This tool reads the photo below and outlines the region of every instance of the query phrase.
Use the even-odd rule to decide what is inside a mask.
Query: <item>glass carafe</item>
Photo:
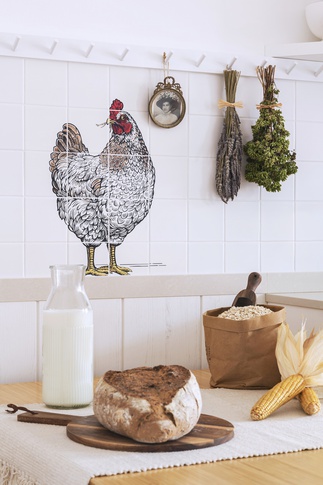
[[[43,363],[42,397],[45,404],[52,408],[74,408],[85,407],[91,403],[93,396],[93,312],[84,288],[85,267],[81,265],[59,265],[50,267],[52,283],[52,288],[43,312],[43,330],[42,341]]]

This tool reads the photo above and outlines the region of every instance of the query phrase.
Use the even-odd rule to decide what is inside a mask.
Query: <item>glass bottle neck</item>
[[[52,282],[53,287],[60,287],[73,290],[82,288],[84,283],[84,279],[85,269],[84,265],[56,265],[56,266],[50,266]]]

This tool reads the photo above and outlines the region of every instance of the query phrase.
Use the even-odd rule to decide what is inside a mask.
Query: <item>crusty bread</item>
[[[127,370],[122,372],[116,371],[107,371],[99,381],[94,394],[93,408],[95,416],[102,425],[114,432],[131,438],[137,441],[147,443],[159,443],[177,439],[191,431],[197,422],[201,413],[202,401],[199,387],[195,377],[187,368],[177,365],[165,366],[161,365],[154,367],[141,367]]]

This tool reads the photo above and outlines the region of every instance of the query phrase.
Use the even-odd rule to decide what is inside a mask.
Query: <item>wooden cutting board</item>
[[[190,433],[177,440],[162,443],[150,444],[140,443],[112,432],[102,426],[98,421],[94,415],[83,417],[47,412],[39,412],[33,415],[27,412],[17,415],[18,421],[48,424],[65,425],[67,436],[72,440],[87,446],[110,450],[141,452],[164,452],[190,450],[220,445],[232,439],[234,435],[234,426],[228,421],[213,416],[202,414],[197,424]]]

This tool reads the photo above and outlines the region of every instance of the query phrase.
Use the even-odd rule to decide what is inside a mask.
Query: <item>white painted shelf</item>
[[[239,45],[236,52],[229,51],[222,46],[215,46],[219,51],[199,51],[176,49],[169,46],[160,47],[117,44],[112,44],[91,40],[69,39],[23,35],[16,33],[0,33],[0,56],[5,56],[59,61],[78,62],[118,66],[157,69],[163,70],[163,57],[164,51],[170,61],[169,65],[171,71],[179,71],[220,74],[229,67],[239,70],[243,76],[256,77],[256,66],[270,64],[276,65],[276,78],[281,79],[313,81],[322,82],[323,78],[321,67],[317,60],[323,60],[323,42],[307,43],[313,50],[318,43],[322,51],[317,47],[317,58],[313,62],[309,62],[304,53],[304,59],[299,58],[297,50],[293,51],[284,50],[282,46],[267,48],[264,56],[250,52],[239,52]]]

